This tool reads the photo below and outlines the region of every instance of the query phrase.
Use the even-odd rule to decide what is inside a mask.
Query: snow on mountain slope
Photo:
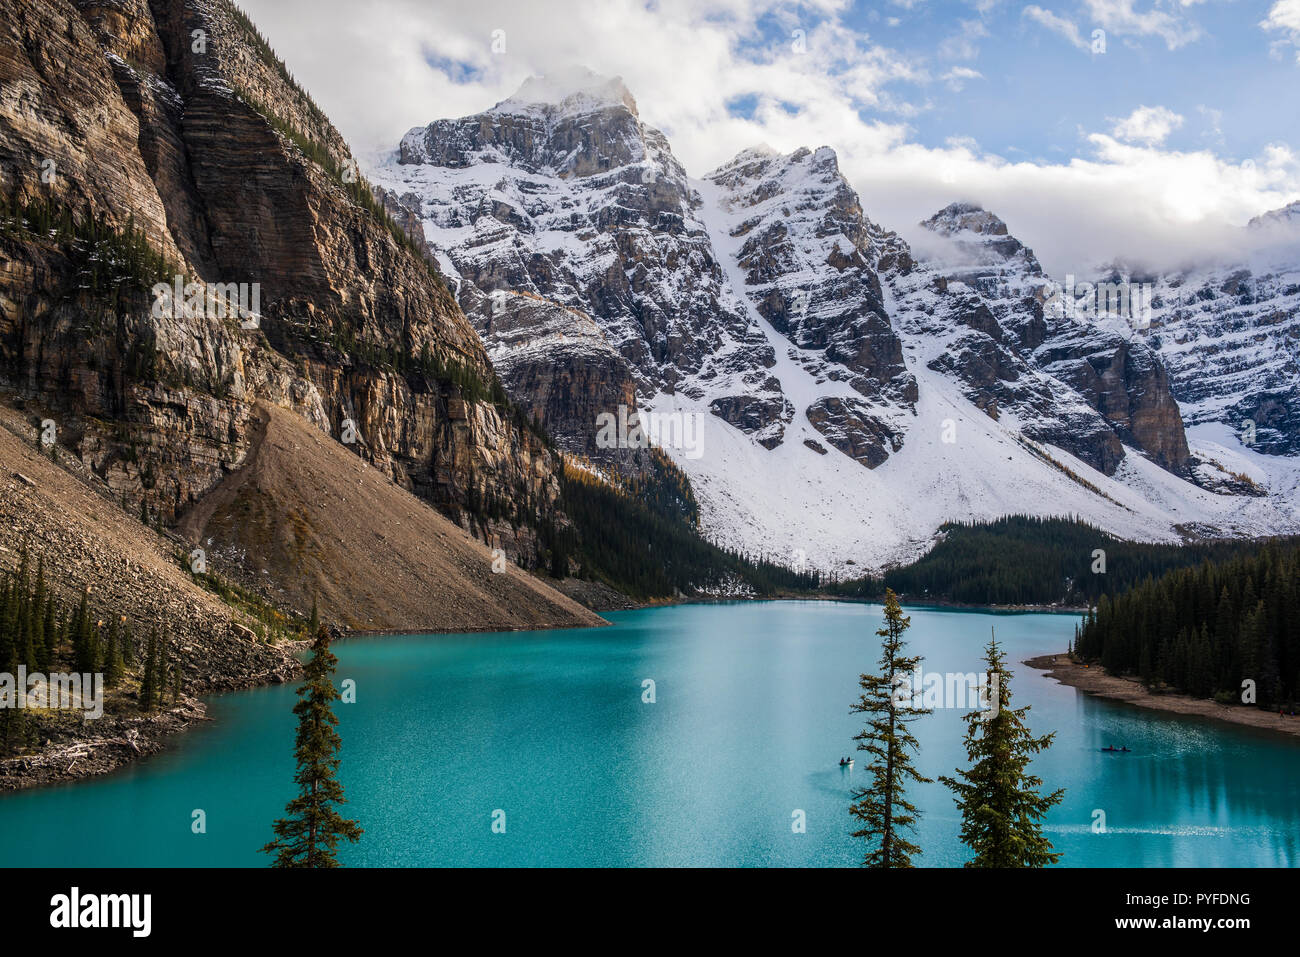
[[[924,224],[939,234],[934,246],[927,247],[927,262],[947,275],[978,286],[1004,327],[1013,328],[1019,315],[1022,344],[1035,350],[1034,361],[1053,375],[1078,387],[1090,377],[1102,347],[1124,357],[1134,382],[1152,394],[1172,392],[1188,425],[1216,421],[1229,424],[1258,450],[1281,455],[1300,455],[1300,203],[1293,204],[1255,218],[1237,238],[1235,251],[1215,261],[1155,275],[1119,263],[1079,279],[1044,276],[1031,252],[1012,236],[998,217],[968,204],[955,204]],[[1195,473],[1201,470],[1168,427],[1169,410],[1155,403],[1123,425],[1142,446],[1176,470],[1186,462]],[[1131,300],[1127,315],[1102,310],[1084,319],[1072,318],[1063,306],[1078,290],[1105,284]],[[1043,310],[1020,308],[1022,301],[1043,303]],[[1131,303],[1150,303],[1135,316]]]
[[[1255,487],[1239,478],[1251,472],[1226,466],[1236,453],[1217,444],[1184,443],[1167,425],[1172,414],[1164,397],[1167,391],[1178,401],[1178,416],[1189,425],[1220,422],[1237,433],[1237,448],[1284,455],[1300,453],[1300,203],[1256,218],[1242,234],[1239,262],[1204,265],[1154,277],[1116,266],[1088,278],[1093,289],[1108,282],[1131,300],[1127,314],[1108,309],[1084,319],[1071,316],[1066,304],[1082,286],[1044,275],[1029,251],[991,213],[958,203],[926,223],[948,242],[931,249],[930,265],[980,287],[1004,326],[1011,327],[1015,314],[1025,317],[1017,333],[1039,367],[1061,380],[1110,399],[1097,402],[1126,439],[1133,437],[1159,460],[1210,489],[1262,496],[1264,484]],[[1112,402],[1120,391],[1090,385],[1109,352],[1113,369],[1121,356],[1130,392],[1158,398],[1125,412]],[[1276,463],[1269,473],[1290,474],[1288,463]],[[1044,309],[1018,309],[1019,302],[1043,304]],[[1284,482],[1270,493],[1288,500]],[[1151,305],[1135,314],[1132,302]]]
[[[1298,527],[1297,473],[1290,463],[1251,453],[1244,460],[1215,433],[1198,433],[1191,451],[1157,349],[1129,330],[1064,318],[1050,309],[1051,284],[1032,255],[993,214],[957,203],[928,222],[937,240],[929,263],[918,261],[905,241],[868,220],[829,150],[748,150],[701,180],[688,179],[662,134],[644,125],[622,83],[585,73],[528,82],[514,96],[481,114],[413,129],[373,177],[419,219],[465,310],[496,354],[507,390],[542,413],[566,448],[589,451],[599,415],[628,399],[655,416],[698,415],[701,446],[664,448],[692,478],[707,535],[727,545],[846,574],[873,569],[923,553],[945,520],[989,518],[1009,513],[1073,514],[1126,537],[1170,541],[1185,533],[1265,534]]]
[[[1294,240],[1300,231],[1300,201],[1295,201],[1279,209],[1270,211],[1253,218],[1248,224],[1248,229],[1266,233],[1265,239]]]
[[[602,337],[625,367],[623,376],[602,346],[587,354],[606,372],[595,378],[580,370],[573,338],[559,346],[541,311],[530,306],[521,317],[535,322],[536,352],[548,342],[560,349],[563,375],[547,377],[538,363],[502,365],[506,389],[541,418],[562,447],[612,465],[618,457],[596,446],[596,416],[635,403],[624,384],[633,379],[641,396],[660,389],[696,391],[695,380],[709,382],[720,414],[764,443],[778,443],[789,408],[766,369],[775,360],[767,343],[725,292],[720,271],[696,212],[699,203],[661,133],[641,123],[634,101],[620,81],[579,73],[527,81],[515,95],[482,114],[410,130],[396,154],[372,175],[423,223],[427,242],[454,287],[461,306],[493,348],[501,347],[493,310],[515,308],[518,293],[597,320]],[[507,356],[518,354],[525,330],[515,316]],[[543,402],[534,391],[540,381],[549,392]],[[560,395],[567,383],[570,401]]]
[[[693,479],[707,529],[717,540],[789,560],[801,556],[818,568],[860,571],[914,558],[927,550],[940,523],[1023,512],[1044,515],[1071,514],[1127,537],[1155,541],[1178,541],[1177,526],[1244,535],[1267,534],[1280,518],[1275,503],[1218,496],[1183,481],[1141,455],[1125,455],[1115,475],[1109,477],[1061,448],[1026,440],[1041,423],[1035,409],[1002,412],[996,420],[971,403],[954,380],[933,367],[954,345],[942,333],[963,335],[959,320],[941,328],[933,317],[943,311],[943,296],[933,289],[934,276],[913,265],[906,274],[889,275],[882,291],[884,307],[900,326],[907,369],[917,384],[917,401],[904,420],[906,442],[882,464],[868,471],[835,454],[820,455],[806,444],[823,438],[802,412],[796,413],[781,447],[764,451],[710,422],[705,454],[694,462],[678,457]],[[820,379],[820,355],[792,347],[750,301],[749,307],[780,358],[772,371],[798,410],[827,395],[853,396],[843,383]],[[732,210],[725,189],[706,181],[695,184],[705,202],[705,220],[733,289],[747,288],[741,264],[747,209]],[[1039,373],[1042,389],[1055,389],[1055,414],[1085,418],[1097,416],[1085,399]],[[887,251],[898,238],[875,231],[875,248],[896,270],[901,250]],[[655,411],[706,411],[701,404],[683,403],[661,395],[651,402]],[[1292,496],[1287,516],[1300,521],[1300,500]],[[1042,452],[1080,479],[1048,462]],[[749,298],[761,300],[766,288]]]
[[[717,420],[707,420],[703,455],[694,461],[669,448],[678,464],[691,474],[707,535],[722,544],[845,574],[857,574],[920,556],[933,544],[936,529],[945,521],[989,518],[1007,514],[1072,515],[1132,540],[1179,541],[1178,527],[1240,535],[1262,535],[1282,528],[1281,514],[1296,528],[1300,523],[1299,471],[1290,473],[1290,506],[1283,512],[1274,501],[1218,496],[1181,480],[1139,455],[1128,456],[1110,478],[1058,448],[1039,446],[1057,462],[1100,491],[1091,491],[1018,441],[1016,424],[994,421],[954,393],[945,378],[909,356],[908,367],[918,378],[917,422],[902,449],[875,470],[867,470],[845,455],[818,454],[798,440],[818,433],[797,416],[786,442],[770,452]],[[657,413],[688,412],[708,414],[705,404],[660,394],[647,404]],[[944,443],[944,426],[950,419],[956,441]]]
[[[579,91],[565,96],[561,79],[527,81],[515,95],[482,114],[414,129],[404,137],[397,155],[373,173],[376,182],[392,191],[423,220],[427,241],[448,261],[461,298],[500,289],[531,293],[598,318],[607,338],[631,363],[644,387],[673,387],[687,375],[728,381],[737,397],[762,396],[780,408],[779,396],[766,395],[763,380],[742,375],[771,361],[761,337],[727,299],[708,239],[696,215],[698,201],[661,133],[641,123],[633,100],[620,83],[582,72]]]
[[[1257,450],[1278,455],[1300,455],[1300,246],[1299,242],[1252,254],[1239,263],[1195,268],[1155,278],[1151,325],[1139,333],[1158,351],[1171,376],[1175,395],[1189,424],[1216,422],[1227,425]]]
[[[953,204],[923,223],[948,245],[926,257],[925,264],[945,277],[950,290],[954,281],[975,291],[979,305],[965,307],[971,315],[989,314],[979,326],[986,331],[1002,330],[1002,344],[1027,365],[1070,387],[1096,414],[1096,418],[1074,416],[1064,427],[1055,427],[1036,410],[1038,437],[1064,446],[1109,474],[1123,455],[1123,444],[1143,450],[1166,469],[1189,476],[1189,454],[1179,410],[1172,394],[1170,380],[1155,351],[1137,336],[1128,321],[1099,314],[1086,318],[1064,307],[1061,285],[1045,275],[1032,251],[1010,234],[1004,222],[994,214],[969,204]]]

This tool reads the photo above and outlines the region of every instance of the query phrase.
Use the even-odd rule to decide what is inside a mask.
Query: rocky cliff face
[[[603,447],[593,426],[604,415],[632,414],[636,410],[635,379],[630,365],[608,340],[598,325],[586,315],[534,295],[497,290],[470,309],[497,371],[513,399],[554,438],[561,449],[624,473],[639,471],[635,455],[616,447]],[[475,294],[467,288],[463,294],[471,300]]]
[[[1139,449],[1169,471],[1185,475],[1190,455],[1179,412],[1164,366],[1155,352],[1124,322],[1087,321],[1063,310],[1056,284],[1045,275],[1031,249],[1010,234],[1005,223],[994,214],[971,204],[955,203],[922,224],[947,242],[926,263],[944,277],[945,292],[969,300],[960,307],[968,325],[985,334],[1006,353],[1006,369],[1028,364],[1069,387],[1102,417],[1100,423],[1077,416],[1057,427],[1041,421],[1034,431],[1045,441],[1065,447],[1106,474],[1113,474],[1123,454],[1123,444]],[[999,375],[982,375],[981,388],[990,389]],[[975,359],[977,366],[992,368],[990,361]]]
[[[890,323],[879,278],[874,271],[868,225],[856,195],[840,174],[834,151],[823,147],[815,152],[804,149],[784,158],[770,151],[750,150],[706,178],[723,190],[722,204],[727,211],[743,218],[730,232],[741,240],[736,261],[744,276],[746,293],[764,318],[799,350],[809,369],[836,378],[846,369],[852,374],[849,384],[865,397],[889,399],[905,405],[916,402],[917,384],[904,365],[900,339]]]
[[[847,380],[863,398],[815,402],[808,419],[837,449],[874,468],[905,443],[905,419],[891,422],[880,407],[914,410],[918,386],[903,361],[903,339],[911,337],[914,353],[932,353],[926,366],[956,382],[971,403],[990,416],[1016,415],[1026,436],[1064,448],[1106,475],[1114,474],[1128,444],[1151,454],[1160,465],[1176,472],[1185,467],[1188,454],[1177,409],[1160,363],[1150,348],[1081,322],[1048,324],[1043,307],[1045,278],[1035,256],[992,214],[969,204],[953,204],[923,224],[945,240],[949,258],[918,263],[907,243],[870,222],[838,169],[833,151],[825,148],[783,156],[752,150],[706,178],[724,189],[719,202],[733,216],[742,209],[753,213],[731,222],[730,236],[742,237],[736,253],[747,295],[775,328],[795,344],[807,370],[825,378]]]
[[[785,342],[787,356],[818,382],[844,382],[856,395],[817,396],[802,409],[808,422],[832,445],[870,469],[878,466],[903,445],[902,413],[914,413],[918,385],[904,364],[902,343],[889,318],[865,218],[856,195],[839,173],[835,152],[824,147],[814,152],[804,149],[785,157],[767,149],[750,149],[706,177],[723,220],[743,293],[754,309]]]
[[[593,318],[607,342],[625,359],[642,395],[680,391],[703,396],[697,382],[722,383],[722,397],[737,423],[752,423],[758,432],[780,419],[784,405],[769,376],[754,373],[775,363],[769,343],[730,295],[700,214],[701,201],[661,133],[641,122],[634,100],[620,81],[577,71],[545,81],[529,81],[515,95],[482,114],[413,129],[403,140],[392,162],[375,172],[375,179],[417,214],[465,309],[481,330],[489,324],[493,291],[524,292]],[[586,433],[595,431],[595,420],[575,420],[581,402],[564,415]],[[601,407],[617,404],[623,385],[605,391]],[[567,440],[579,447],[589,446],[589,436],[574,433]]]
[[[67,210],[80,222],[103,221],[97,238],[37,230],[14,214],[0,239],[0,363],[6,384],[43,403],[60,426],[60,437],[122,497],[172,521],[240,462],[249,448],[255,399],[288,408],[345,442],[400,484],[458,514],[472,501],[525,499],[546,510],[557,494],[554,455],[492,396],[494,377],[484,345],[440,278],[371,196],[343,140],[242,14],[222,0],[92,2],[0,0],[0,81],[0,170],[9,207]],[[187,282],[243,284],[258,291],[257,316],[159,315],[148,288],[175,272]],[[105,258],[105,235],[138,228],[169,266],[146,269],[124,256],[104,293],[86,294],[85,273]],[[491,529],[513,554],[534,549],[531,533],[498,523]]]
[[[1255,220],[1242,236],[1241,257],[1153,277],[1119,265],[1096,279],[1152,283],[1153,295],[1150,323],[1139,331],[1144,341],[1159,354],[1171,377],[1172,387],[1189,426],[1220,426],[1250,450],[1272,456],[1300,455],[1300,206],[1294,204]]]

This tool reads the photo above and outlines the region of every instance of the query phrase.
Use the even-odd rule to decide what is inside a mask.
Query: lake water
[[[863,853],[848,812],[851,789],[865,778],[861,753],[854,772],[838,768],[863,720],[850,712],[860,671],[876,668],[880,606],[816,601],[680,606],[610,614],[611,628],[525,633],[367,638],[338,643],[339,678],[356,680],[357,703],[338,704],[347,813],[366,828],[360,843],[340,851],[346,865],[856,865]],[[1294,783],[1300,779],[1300,741],[1137,709],[1086,697],[1018,663],[1026,657],[1064,650],[1076,620],[1067,615],[1005,615],[917,608],[907,638],[929,672],[973,672],[993,625],[1014,669],[1014,704],[1029,704],[1035,732],[1057,731],[1056,743],[1030,767],[1050,786],[1068,789],[1047,820],[1047,832],[1068,866],[1292,866],[1300,850]],[[213,866],[266,864],[258,851],[292,791],[293,688],[277,687],[213,697],[210,723],[188,731],[169,752],[101,779],[0,797],[0,864]],[[937,782],[911,791],[921,810],[919,865],[956,867],[966,859],[951,794]],[[916,721],[920,770],[931,778],[963,765],[961,710],[945,710]],[[206,834],[191,831],[196,808],[206,815]],[[654,680],[655,703],[643,703],[644,680]],[[803,811],[807,832],[792,832],[794,812]],[[1130,754],[1101,753],[1110,744],[1129,746]],[[497,811],[504,812],[505,833],[491,828]],[[1105,813],[1106,833],[1094,832],[1097,811]]]

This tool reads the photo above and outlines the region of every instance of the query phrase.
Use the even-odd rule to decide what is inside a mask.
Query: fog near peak
[[[1233,217],[1222,211],[1197,220],[1163,214],[1120,190],[1090,182],[1045,184],[1039,175],[1029,175],[1023,183],[1012,180],[975,192],[974,201],[1006,222],[1009,233],[1030,248],[1050,276],[1093,275],[1117,260],[1137,265],[1150,272],[1173,272],[1203,266],[1251,262],[1274,264],[1295,253],[1300,231],[1247,229],[1245,223],[1258,212],[1245,210]],[[972,191],[945,192],[945,184],[902,180],[878,183],[850,177],[868,216],[883,227],[897,231],[923,257],[955,262],[965,257],[953,245],[920,223],[957,198],[971,202]]]
[[[1125,258],[1168,269],[1190,261],[1231,258],[1257,242],[1241,235],[1248,220],[1300,198],[1300,160],[1284,142],[1269,142],[1253,156],[1226,157],[1211,146],[1176,149],[1165,139],[1093,117],[1049,147],[1020,144],[1041,154],[996,155],[968,136],[921,144],[908,120],[939,94],[925,65],[842,21],[837,4],[826,5],[801,39],[815,55],[791,55],[790,44],[755,44],[763,17],[793,18],[778,0],[610,0],[597,16],[572,0],[532,6],[504,0],[433,6],[413,0],[377,0],[361,18],[338,0],[247,0],[245,6],[288,65],[360,155],[394,147],[406,131],[436,119],[475,115],[511,98],[532,77],[553,77],[579,63],[600,81],[621,77],[645,124],[662,131],[688,174],[698,178],[732,160],[743,147],[762,141],[783,154],[824,144],[836,150],[839,166],[871,220],[914,241],[923,234],[918,223],[956,200],[974,201],[1000,217],[1052,275],[1083,274],[1094,264]]]

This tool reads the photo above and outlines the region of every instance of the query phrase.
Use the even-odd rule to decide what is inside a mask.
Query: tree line
[[[543,541],[553,556],[552,575],[559,578],[571,560],[580,568],[580,576],[600,581],[634,598],[705,594],[747,588],[759,596],[783,591],[811,591],[819,585],[817,572],[801,572],[717,546],[701,537],[692,519],[694,498],[685,499],[690,484],[683,485],[673,472],[658,482],[643,482],[638,488],[653,490],[646,500],[566,461],[561,476],[560,510],[570,520],[568,524],[553,523],[544,530]]]
[[[887,587],[913,601],[934,600],[979,605],[1058,604],[1086,606],[1096,603],[1102,595],[1112,595],[1166,572],[1211,561],[1222,561],[1257,549],[1259,543],[1246,540],[1228,540],[1181,544],[1157,544],[1122,541],[1078,519],[1012,515],[995,520],[943,524],[940,540],[929,553],[912,563],[875,576],[825,584],[824,590],[833,595],[877,600]]]
[[[1151,577],[1115,596],[1103,595],[1076,631],[1072,652],[1083,660],[1098,661],[1110,673],[1136,675],[1149,687],[1170,689],[1201,697],[1214,697],[1224,703],[1239,702],[1265,708],[1284,707],[1293,709],[1300,699],[1300,546],[1285,541],[1257,546],[1255,552]]]
[[[132,215],[121,227],[111,224],[102,210],[96,213],[88,205],[80,212],[67,203],[55,198],[37,198],[24,202],[16,194],[0,196],[0,235],[51,244],[67,255],[76,272],[74,289],[116,312],[133,309],[138,297],[148,292],[156,282],[169,282],[183,269],[157,249],[147,233],[136,225]]]
[[[76,605],[61,600],[47,579],[44,558],[37,558],[34,570],[27,550],[23,548],[17,569],[0,577],[0,670],[13,677],[17,693],[26,693],[27,688],[16,685],[20,667],[31,673],[72,672],[103,675],[104,688],[135,691],[138,709],[147,713],[163,705],[169,692],[173,703],[180,698],[182,680],[180,665],[171,652],[171,644],[166,630],[154,629],[140,648],[125,615],[110,615],[102,619],[90,606],[90,589],[83,589]],[[0,754],[11,755],[38,743],[38,723],[30,710],[10,706],[0,708]]]

